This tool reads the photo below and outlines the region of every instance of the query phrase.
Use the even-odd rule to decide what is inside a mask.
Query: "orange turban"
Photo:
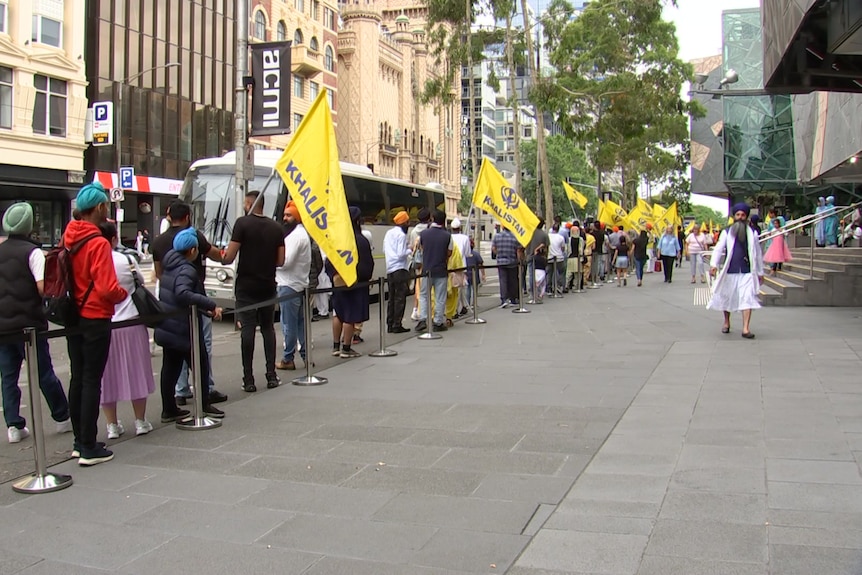
[[[652,224],[648,223],[646,223],[646,226],[645,226],[647,230],[652,230],[653,227]]]
[[[407,212],[402,210],[395,215],[394,219],[394,223],[400,226],[408,222],[410,218]]]
[[[301,218],[298,209],[292,200],[288,202],[285,208],[285,213],[289,213],[297,222],[301,223]]]
[[[613,232],[619,232],[619,227],[617,226],[613,226],[613,229],[612,227]]]

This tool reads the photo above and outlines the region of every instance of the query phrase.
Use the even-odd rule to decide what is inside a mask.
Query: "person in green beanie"
[[[2,218],[2,227],[8,238],[0,246],[0,335],[17,334],[22,335],[25,328],[34,328],[39,331],[47,331],[47,324],[42,307],[44,280],[45,256],[39,245],[30,239],[33,227],[33,209],[28,203],[20,202],[8,208]],[[8,441],[15,444],[30,435],[25,420],[20,414],[21,391],[18,384],[22,363],[25,357],[23,341],[0,343],[0,380],[2,384],[2,402]],[[40,389],[48,404],[59,433],[72,431],[67,399],[61,383],[53,369],[48,341],[43,337],[37,337],[36,348]]]

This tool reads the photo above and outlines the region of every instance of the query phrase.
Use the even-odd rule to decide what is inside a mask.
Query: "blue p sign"
[[[134,188],[134,169],[131,167],[120,167],[120,187],[124,189],[130,189]]]
[[[108,107],[105,103],[94,105],[94,115],[96,121],[104,121],[108,120],[109,112]]]

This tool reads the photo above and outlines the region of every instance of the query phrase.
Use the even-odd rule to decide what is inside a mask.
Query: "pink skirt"
[[[772,239],[771,244],[763,258],[766,263],[782,263],[792,261],[792,256],[790,251],[786,244],[784,236],[781,233]]]
[[[114,330],[111,335],[111,342],[107,362],[102,379],[101,404],[143,399],[155,391],[155,383],[152,369],[148,330],[143,324]]]

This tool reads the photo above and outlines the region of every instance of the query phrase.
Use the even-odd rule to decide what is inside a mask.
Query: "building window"
[[[0,2],[0,32],[4,33],[8,33],[7,26],[7,6],[5,2]]]
[[[286,26],[284,21],[279,21],[277,27],[277,41],[286,41]]]
[[[320,5],[319,0],[312,0],[312,9],[311,16],[314,21],[319,21],[320,15]]]
[[[46,134],[53,136],[66,137],[66,122],[67,86],[65,81],[36,74],[34,78],[34,85],[36,93],[33,115],[33,133]]]
[[[32,19],[32,32],[31,41],[56,47],[61,47],[62,43],[62,35],[64,4],[63,0],[37,0],[34,4],[34,11]]]
[[[303,41],[304,41],[302,32],[300,29],[296,29],[294,36],[294,45],[302,45]]]
[[[299,127],[303,119],[303,115],[297,113],[293,113],[294,133]]]
[[[323,13],[324,15],[324,21],[323,23],[326,28],[331,30],[335,30],[335,15],[334,11],[329,8],[324,7]]]
[[[334,58],[333,51],[331,46],[326,46],[325,51],[325,56],[324,60],[325,66],[326,71],[333,72],[334,70]]]
[[[266,20],[265,16],[262,11],[258,10],[255,14],[254,37],[259,40],[266,41]]]
[[[317,82],[311,81],[310,84],[310,98],[313,102],[316,99],[319,93],[319,85]]]
[[[13,70],[6,67],[0,67],[0,127],[5,128],[12,128],[13,92]]]
[[[313,36],[310,41],[310,47],[311,51],[315,52],[319,52],[319,43],[317,38]]]
[[[334,92],[331,90],[327,90],[326,94],[327,98],[327,100],[330,110],[334,110]]]
[[[293,75],[293,93],[294,97],[302,99],[304,96],[304,80],[301,76]]]
[[[304,0],[295,0],[295,9],[301,13],[305,12],[304,11]]]

